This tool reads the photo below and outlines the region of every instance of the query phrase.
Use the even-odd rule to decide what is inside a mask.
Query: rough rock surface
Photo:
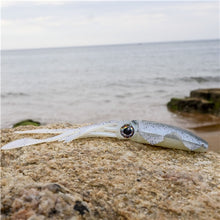
[[[211,114],[220,115],[220,89],[215,88],[217,89],[202,89],[194,90],[190,92],[190,97],[182,98],[172,98],[168,103],[167,105],[170,110],[184,112],[192,112],[207,113]]]
[[[202,153],[196,153],[177,150],[165,149],[136,143],[129,141],[119,140],[108,138],[88,138],[74,141],[66,144],[59,142],[49,143],[5,151],[1,150],[1,219],[27,219],[31,220],[40,219],[220,219],[220,155],[214,152]],[[30,126],[2,130],[2,145],[19,138],[26,137],[44,138],[49,136],[40,134],[30,135],[13,134],[14,130],[25,130],[35,128]],[[61,128],[65,125],[49,125],[41,128]]]
[[[217,89],[199,89],[191,91],[190,96],[190,97],[194,97],[203,99],[215,102],[220,102],[220,87],[219,89],[215,88]]]

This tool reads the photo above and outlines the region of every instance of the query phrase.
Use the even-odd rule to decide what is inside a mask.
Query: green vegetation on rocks
[[[28,125],[39,126],[41,125],[40,122],[34,121],[30,119],[26,119],[28,120],[24,120],[17,123],[13,125],[13,128],[20,126],[24,126]]]

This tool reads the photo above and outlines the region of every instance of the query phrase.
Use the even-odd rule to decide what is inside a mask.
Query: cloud
[[[2,22],[2,38],[3,42],[2,46],[4,49],[21,48],[46,47],[87,45],[100,44],[108,44],[125,43],[180,40],[184,40],[210,38],[218,38],[218,27],[219,29],[217,3],[203,2],[205,3],[157,3],[135,2],[125,3],[121,2],[103,3],[98,2],[94,3],[82,2],[84,3],[71,3],[65,2],[65,4],[59,5],[53,4],[51,0],[51,5],[38,4],[37,6],[32,4],[24,5],[6,7],[3,11]]]
[[[27,4],[28,2],[28,4],[32,3],[30,4],[43,5],[62,5],[69,2],[74,2],[70,0],[60,1],[62,0],[30,0],[27,2],[26,2],[23,0],[1,0],[1,6],[2,8],[7,7],[17,6]]]

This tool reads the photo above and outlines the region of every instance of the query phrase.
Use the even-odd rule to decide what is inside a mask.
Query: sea
[[[192,126],[198,122],[169,111],[166,105],[172,97],[188,97],[191,90],[202,88],[215,88],[220,87],[220,40],[201,40],[197,41],[150,43],[75,47],[9,50],[1,50],[1,127],[6,128],[21,120],[30,119],[38,121],[43,124],[56,123],[69,123],[73,124],[94,123],[111,120],[134,119],[156,121],[186,127]]]

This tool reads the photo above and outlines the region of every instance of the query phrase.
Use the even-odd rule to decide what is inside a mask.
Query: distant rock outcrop
[[[169,109],[173,111],[188,112],[192,112],[207,113],[216,115],[220,115],[220,88],[214,88],[212,89],[200,89],[191,91],[190,96],[191,97],[181,98],[173,98],[169,101],[167,105]]]
[[[20,126],[28,126],[26,125],[40,126],[41,125],[40,122],[36,121],[34,121],[31,119],[26,119],[28,120],[24,120],[17,123],[13,125],[14,128]]]

